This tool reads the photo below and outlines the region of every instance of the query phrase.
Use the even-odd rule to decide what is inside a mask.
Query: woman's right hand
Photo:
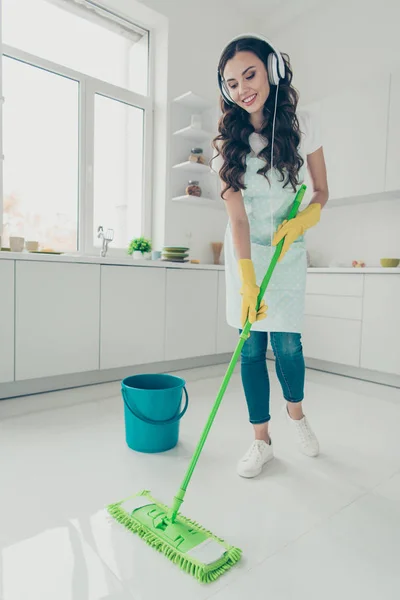
[[[253,263],[251,259],[239,259],[239,271],[242,284],[240,292],[242,296],[242,303],[241,322],[243,329],[247,320],[252,324],[255,322],[266,318],[267,307],[263,299],[261,303],[258,312],[256,310],[257,301],[260,290],[256,283],[256,277]]]

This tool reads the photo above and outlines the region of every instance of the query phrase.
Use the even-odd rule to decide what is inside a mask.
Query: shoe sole
[[[242,478],[249,479],[254,478],[260,475],[264,467],[275,458],[272,456],[267,459],[256,473],[252,474],[243,474],[238,471],[237,472],[238,475]]]

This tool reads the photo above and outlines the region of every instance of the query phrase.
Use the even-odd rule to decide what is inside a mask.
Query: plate
[[[178,258],[183,259],[188,257],[190,255],[187,253],[181,253],[183,254],[177,253],[164,253],[163,252],[162,257],[169,258]]]
[[[63,254],[62,252],[50,251],[30,251],[30,253],[45,254],[55,255],[59,255]]]
[[[174,258],[169,258],[163,257],[162,260],[165,261],[171,262],[184,263],[189,262],[188,259]]]
[[[185,247],[164,247],[163,250],[163,252],[170,253],[181,253],[189,251],[189,248]]]

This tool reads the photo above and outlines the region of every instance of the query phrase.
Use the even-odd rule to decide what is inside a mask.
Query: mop
[[[113,518],[132,532],[137,534],[148,544],[163,554],[182,569],[204,583],[211,583],[233,566],[240,560],[242,552],[239,548],[231,546],[195,522],[185,517],[179,512],[194,471],[243,347],[251,329],[251,325],[247,319],[212,409],[181,485],[173,499],[172,506],[168,507],[152,497],[149,491],[144,491],[117,503],[109,505],[107,509]],[[284,241],[283,239],[277,246],[266,274],[261,285],[257,303],[258,310],[280,255]],[[287,220],[296,216],[307,186],[302,185],[297,192]]]

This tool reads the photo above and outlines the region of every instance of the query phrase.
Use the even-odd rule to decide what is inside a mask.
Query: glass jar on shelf
[[[199,181],[193,180],[189,180],[185,191],[186,195],[200,197],[201,195],[201,189],[199,185]]]
[[[205,164],[205,159],[203,155],[203,149],[199,147],[195,147],[197,148],[192,148],[189,157],[189,162],[197,163],[201,164]]]

